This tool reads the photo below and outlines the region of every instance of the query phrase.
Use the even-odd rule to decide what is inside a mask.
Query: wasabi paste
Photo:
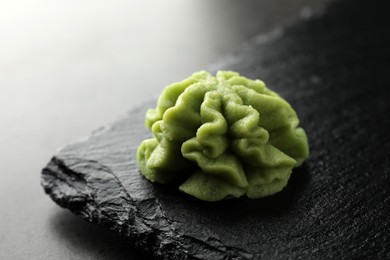
[[[215,77],[206,71],[201,71],[182,81],[168,86],[159,97],[156,109],[147,110],[145,125],[153,132],[153,138],[144,140],[138,148],[137,156],[138,164],[143,176],[153,182],[178,184],[181,191],[205,201],[216,201],[231,197],[239,197],[245,195],[250,198],[260,198],[274,194],[282,190],[287,184],[293,168],[299,166],[308,157],[309,151],[307,137],[304,130],[298,127],[299,121],[296,113],[290,105],[276,93],[268,89],[262,81],[249,79],[230,71],[219,71]]]

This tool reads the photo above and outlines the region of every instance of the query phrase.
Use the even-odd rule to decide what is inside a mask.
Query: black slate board
[[[261,78],[288,100],[300,115],[302,125],[308,134],[312,154],[302,168],[295,170],[286,189],[275,196],[257,200],[241,199],[210,203],[201,202],[168,186],[154,185],[142,178],[136,166],[135,155],[138,144],[149,135],[143,124],[145,109],[154,106],[154,101],[132,110],[128,117],[96,132],[89,138],[67,146],[54,156],[42,173],[42,186],[55,202],[87,220],[106,227],[129,239],[129,243],[151,257],[173,259],[197,258],[202,259],[283,259],[290,258],[379,259],[390,258],[390,155],[390,21],[385,1],[348,1],[334,2],[324,13],[286,28],[266,41],[255,40],[218,65],[218,69],[231,69],[253,78]]]

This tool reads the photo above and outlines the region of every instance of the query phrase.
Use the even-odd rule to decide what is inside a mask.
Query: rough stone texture
[[[170,259],[273,259],[300,258],[313,259],[390,258],[390,155],[390,23],[385,1],[348,0],[334,3],[324,13],[300,22],[273,34],[265,42],[261,36],[214,67],[235,70],[249,77],[261,78],[288,100],[297,111],[309,138],[312,154],[303,167],[295,170],[286,189],[275,196],[258,200],[240,199],[211,203],[202,202],[181,193],[172,187],[149,183],[140,175],[136,165],[135,155],[138,144],[149,135],[143,124],[145,109],[155,105],[151,102],[132,111],[128,117],[96,132],[89,138],[67,146],[54,156],[42,173],[42,186],[55,202],[87,220],[106,227],[129,239],[130,243],[151,257]]]

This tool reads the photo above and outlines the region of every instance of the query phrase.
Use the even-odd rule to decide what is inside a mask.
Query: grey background
[[[238,1],[206,0],[151,0],[113,1],[91,0],[82,1],[6,0],[0,2],[0,259],[137,259],[137,254],[122,239],[107,231],[89,224],[56,205],[44,193],[39,183],[40,171],[59,147],[87,135],[93,130],[121,117],[132,107],[158,95],[167,84],[181,79],[216,62],[225,55],[240,48],[244,42],[290,20],[309,15],[310,11],[324,5],[324,0],[284,0],[272,1],[242,0]]]

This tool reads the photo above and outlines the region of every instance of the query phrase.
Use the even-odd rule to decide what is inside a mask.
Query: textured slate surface
[[[87,220],[106,227],[129,239],[129,244],[134,245],[148,256],[160,258],[239,259],[333,258],[337,259],[364,258],[390,258],[390,158],[390,23],[384,1],[349,1],[335,2],[322,14],[305,21],[298,22],[264,41],[260,37],[218,65],[218,69],[233,69],[248,77],[261,78],[288,100],[300,115],[302,125],[307,131],[312,153],[304,166],[294,171],[287,188],[277,195],[259,200],[242,199],[210,203],[198,201],[168,186],[153,185],[142,178],[136,166],[135,153],[140,141],[149,136],[143,125],[145,109],[154,105],[153,101],[131,111],[128,117],[96,132],[89,138],[67,146],[57,153],[42,172],[42,186],[55,202]]]

